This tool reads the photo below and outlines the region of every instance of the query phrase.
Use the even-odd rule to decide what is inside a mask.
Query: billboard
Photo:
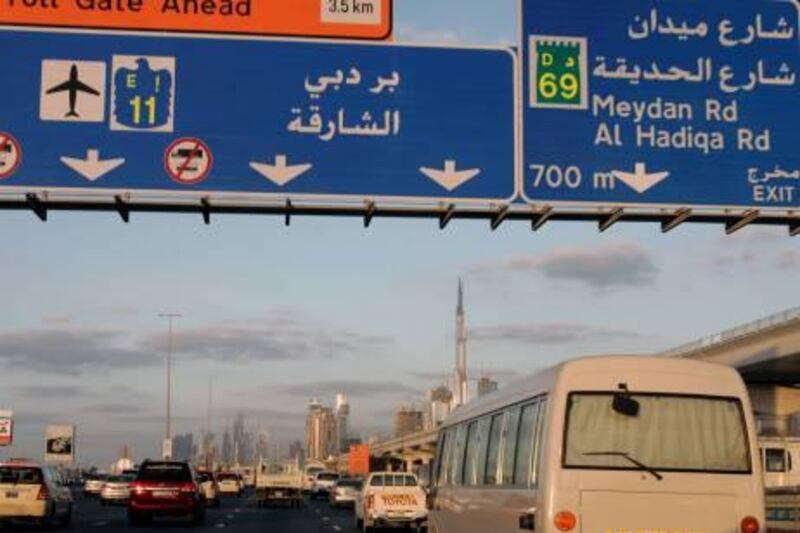
[[[76,429],[75,425],[48,425],[45,432],[45,462],[50,463],[70,463],[75,461],[75,437]]]
[[[0,410],[0,446],[10,446],[13,441],[13,412],[9,410]]]
[[[348,473],[351,475],[365,475],[370,473],[370,447],[367,445],[351,445],[349,452],[349,458]]]

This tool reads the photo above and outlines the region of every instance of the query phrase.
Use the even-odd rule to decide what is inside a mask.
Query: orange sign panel
[[[370,473],[370,447],[367,445],[353,445],[350,447],[349,458],[349,466],[348,470],[350,475],[365,475]]]
[[[10,25],[181,32],[222,33],[306,37],[321,37],[384,40],[391,38],[394,0],[1,0],[0,5],[0,24]]]

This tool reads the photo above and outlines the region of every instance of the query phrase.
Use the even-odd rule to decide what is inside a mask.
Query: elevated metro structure
[[[800,437],[800,380],[800,308],[795,308],[775,315],[721,332],[665,352],[665,356],[692,358],[732,366],[738,370],[747,384],[753,406],[759,425],[759,431],[764,435],[786,437]]]

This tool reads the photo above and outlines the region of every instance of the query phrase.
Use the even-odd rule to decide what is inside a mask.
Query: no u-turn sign
[[[19,143],[12,135],[0,131],[0,179],[7,178],[14,174],[21,164],[22,156],[22,151]]]

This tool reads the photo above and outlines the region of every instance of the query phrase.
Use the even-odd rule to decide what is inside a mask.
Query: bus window
[[[521,412],[521,408],[517,407],[508,412],[507,417],[504,442],[502,485],[511,487],[514,483],[514,463],[516,452],[517,439],[520,422]]]
[[[448,432],[442,432],[438,440],[435,462],[433,484],[437,486],[444,484],[442,476],[443,472],[443,466],[445,463],[445,448],[446,450]]]
[[[520,487],[529,487],[531,470],[531,463],[533,455],[534,435],[537,423],[539,408],[539,403],[534,403],[524,407],[522,413],[518,437],[518,441],[514,473],[514,485]]]
[[[486,448],[490,419],[486,417],[478,421],[473,421],[469,426],[467,440],[467,447],[465,455],[464,475],[463,484],[469,486],[478,486],[482,480],[483,474],[485,468]]]
[[[458,427],[455,433],[453,451],[449,459],[449,481],[451,485],[459,485],[462,478],[462,471],[466,434],[466,428],[463,424]]]
[[[486,470],[484,480],[484,484],[489,485],[497,485],[500,478],[498,474],[501,445],[501,441],[503,433],[505,414],[498,414],[492,417],[487,453]]]
[[[632,461],[637,461],[655,470],[714,473],[751,473],[751,468],[745,419],[740,399],[735,398],[717,398],[671,394],[633,394],[629,397],[640,405],[636,416],[622,414],[614,408],[615,393],[571,393],[568,398],[568,409],[563,458],[563,466],[567,468],[581,468],[625,470],[642,469]],[[779,460],[783,463],[782,450],[777,450],[780,454]]]
[[[444,453],[441,459],[442,464],[441,469],[441,474],[440,485],[453,485],[452,472],[452,465],[454,453],[456,432],[457,428],[449,428],[445,434],[445,444]]]
[[[534,443],[534,447],[530,480],[532,486],[538,486],[538,473],[539,457],[541,456],[544,437],[545,411],[547,404],[547,399],[542,399],[539,404],[539,414],[535,436]]]
[[[765,451],[765,471],[773,473],[786,472],[787,468],[785,451],[782,449],[767,448]]]

